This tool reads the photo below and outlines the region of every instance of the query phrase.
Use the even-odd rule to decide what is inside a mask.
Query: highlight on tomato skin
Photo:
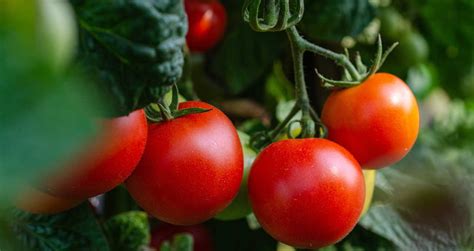
[[[229,205],[238,193],[243,175],[243,156],[242,147],[235,127],[226,115],[215,107],[206,103],[197,101],[180,102],[179,109],[194,108],[210,109],[206,112],[187,115],[169,121],[149,124],[149,134],[146,148],[142,158],[135,171],[125,183],[130,194],[141,207],[151,215],[162,221],[176,225],[193,225],[201,223],[213,217]]]
[[[38,189],[57,197],[80,199],[86,199],[107,192],[111,190],[125,181],[135,168],[142,156],[146,143],[148,130],[146,117],[144,111],[140,109],[126,116],[110,119],[97,120],[100,125],[99,133],[88,146],[70,160],[63,164],[61,169],[52,171],[44,178],[40,182]]]
[[[185,10],[188,16],[188,33],[186,37],[188,47],[193,52],[205,52],[214,47],[222,38],[225,32],[227,21],[227,13],[223,5],[217,0],[185,0]]]
[[[377,169],[389,166],[401,160],[412,148],[418,136],[420,120],[419,108],[414,94],[403,80],[391,74],[385,73],[376,73],[358,86],[334,91],[327,99],[324,105],[321,118],[328,130],[328,138],[342,146],[352,153],[363,168],[370,169]]]
[[[345,237],[355,226],[362,212],[365,196],[365,185],[361,167],[349,152],[337,144],[328,140],[311,138],[312,139],[296,139],[284,140],[271,144],[260,153],[252,166],[249,177],[249,196],[254,214],[264,230],[277,240],[291,246],[302,248],[318,248],[333,244]]]

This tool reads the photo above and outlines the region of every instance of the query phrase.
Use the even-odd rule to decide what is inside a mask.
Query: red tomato
[[[194,225],[208,220],[228,205],[236,195],[239,189],[243,174],[243,156],[242,149],[237,132],[232,123],[220,110],[208,104],[201,102],[185,102],[180,104],[179,109],[198,107],[212,110],[204,113],[187,115],[167,122],[150,124],[148,141],[143,157],[135,171],[126,182],[127,188],[132,196],[143,209],[160,220],[177,225]]]
[[[73,199],[57,197],[41,191],[33,187],[28,186],[24,189],[15,202],[15,206],[20,209],[27,212],[34,214],[56,214],[70,209],[75,207],[85,200],[79,199]]]
[[[270,145],[261,152],[252,166],[249,177],[249,196],[255,216],[265,231],[278,240],[286,244],[297,247],[313,249],[333,244],[346,236],[355,226],[363,209],[365,194],[364,178],[360,166],[350,153],[342,147],[328,140],[311,138],[313,139],[296,139],[279,141]]]
[[[139,161],[144,150],[147,137],[147,122],[145,114],[143,110],[138,110],[126,116],[108,120],[101,121],[101,131],[94,141],[88,148],[61,170],[49,175],[45,182],[40,185],[42,189],[53,195],[68,198],[75,198],[84,199],[104,193],[112,189],[125,181],[135,168]]]
[[[204,52],[212,48],[220,41],[224,34],[227,22],[227,16],[226,11],[222,4],[217,0],[185,0],[185,9],[188,16],[189,29],[186,38],[188,46],[191,51],[200,52]]]
[[[408,153],[414,144],[419,130],[419,111],[417,102],[412,92],[404,82],[395,76],[387,73],[377,73],[358,86],[335,91],[330,95],[325,104],[322,113],[322,121],[328,127],[329,139],[341,145],[351,152],[363,168],[376,169],[396,163]]]
[[[193,251],[210,251],[214,250],[213,240],[211,235],[207,228],[203,225],[183,226],[177,226],[165,223],[163,223],[158,225],[152,230],[151,235],[151,246],[159,250],[164,241],[169,241],[170,243],[173,241],[173,237],[178,234],[188,234],[192,235],[193,239]]]

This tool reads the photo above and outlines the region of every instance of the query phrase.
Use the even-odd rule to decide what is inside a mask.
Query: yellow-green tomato
[[[255,151],[251,149],[248,145],[250,139],[249,135],[242,132],[238,131],[239,136],[243,148],[244,158],[244,174],[241,185],[238,195],[234,198],[233,202],[225,209],[214,217],[217,219],[222,220],[235,220],[240,219],[245,217],[252,212],[251,207],[248,197],[247,182],[248,175],[253,162],[257,155]]]
[[[367,212],[370,207],[372,199],[375,186],[376,170],[363,170],[363,172],[365,183],[365,198],[363,210],[361,216],[362,216]]]
[[[72,7],[67,1],[37,0],[37,28],[38,26],[37,34],[39,41],[39,47],[44,55],[50,59],[50,62],[55,69],[60,69],[67,65],[71,60],[75,53],[77,42],[77,33],[76,24]]]

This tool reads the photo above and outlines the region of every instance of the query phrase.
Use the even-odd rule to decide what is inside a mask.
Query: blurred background
[[[408,83],[418,99],[422,117],[420,135],[414,148],[404,160],[394,166],[377,171],[372,206],[351,234],[338,244],[319,250],[474,250],[474,0],[305,0],[305,17],[297,27],[305,38],[322,46],[342,53],[345,46],[351,53],[360,52],[365,63],[369,66],[375,52],[377,35],[381,34],[385,46],[397,41],[401,42],[381,69],[397,75]],[[35,15],[37,6],[27,4],[23,1],[0,1],[0,205],[6,205],[15,195],[17,188],[35,178],[57,162],[66,159],[83,146],[96,130],[93,117],[109,113],[110,105],[93,86],[91,77],[79,67],[65,67],[75,56],[78,41],[73,9],[66,3],[58,9],[46,9],[50,11],[42,17]],[[179,81],[180,94],[189,99],[197,97],[221,108],[235,123],[240,131],[251,134],[275,125],[288,113],[293,101],[292,65],[288,42],[284,33],[255,33],[241,18],[242,1],[221,0],[229,16],[224,38],[211,50],[205,53],[187,53],[183,77]],[[250,216],[245,219],[233,221],[212,220],[192,229],[172,229],[165,233],[156,233],[154,241],[160,243],[159,237],[183,231],[193,233],[196,243],[203,243],[200,250],[253,251],[289,251],[294,249],[278,243],[260,229],[254,218]],[[314,68],[334,79],[341,79],[342,71],[332,61],[308,53],[305,57],[306,78],[313,107],[320,111],[329,91],[322,89]],[[102,213],[115,214],[136,208],[122,187],[111,192],[118,194],[121,201],[103,205],[103,199],[93,201]],[[8,230],[10,224],[0,216],[0,251],[6,251],[14,238]],[[42,218],[34,219],[19,213],[16,217],[29,222],[15,226],[24,229],[38,229],[40,224],[51,219]],[[152,221],[151,225],[166,229],[162,223]],[[88,237],[97,240],[99,235],[91,232]],[[60,236],[57,231],[48,234]]]

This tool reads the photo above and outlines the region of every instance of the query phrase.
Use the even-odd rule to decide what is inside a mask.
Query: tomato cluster
[[[419,127],[419,111],[415,97],[407,85],[400,79],[390,74],[378,73],[373,75],[356,87],[337,90],[330,95],[323,108],[322,119],[328,130],[328,139],[295,139],[279,141],[270,145],[259,154],[252,167],[249,177],[249,195],[253,211],[263,228],[276,239],[293,246],[307,248],[318,248],[332,244],[342,239],[353,229],[361,214],[366,209],[373,191],[374,172],[367,172],[365,182],[362,169],[377,169],[396,163],[408,153],[417,138]]]
[[[225,114],[215,107],[204,102],[190,101],[179,104],[178,110],[199,109],[203,111],[157,122],[148,122],[144,110],[139,110],[120,118],[98,121],[103,128],[90,145],[62,168],[44,179],[40,185],[27,188],[24,194],[17,202],[18,207],[34,213],[55,213],[66,210],[93,196],[104,193],[123,183],[139,206],[162,222],[186,226],[198,224],[214,217],[221,220],[232,220],[246,217],[252,210],[263,228],[277,240],[296,247],[317,248],[332,244],[344,238],[353,228],[370,201],[375,176],[373,170],[368,170],[365,179],[361,168],[376,169],[395,163],[405,156],[413,145],[418,134],[419,114],[417,103],[412,93],[403,81],[392,75],[378,72],[356,87],[334,91],[325,102],[321,119],[327,127],[329,135],[328,139],[312,138],[283,140],[270,144],[257,155],[249,146],[244,134],[240,135]],[[193,232],[192,228],[164,227],[156,231],[156,245],[178,231]]]

